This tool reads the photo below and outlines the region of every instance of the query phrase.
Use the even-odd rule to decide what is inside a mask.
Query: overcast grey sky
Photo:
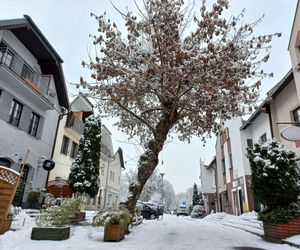
[[[63,68],[67,82],[78,82],[80,76],[88,77],[90,73],[81,67],[81,61],[88,58],[89,53],[93,54],[94,49],[89,34],[95,34],[97,31],[97,23],[90,16],[90,12],[97,14],[102,14],[105,10],[108,16],[117,23],[119,27],[124,26],[122,20],[108,0],[0,0],[0,19],[21,18],[25,13],[31,17],[49,41],[64,60]],[[227,13],[232,14],[238,14],[244,8],[246,9],[245,22],[250,22],[254,21],[264,14],[265,16],[262,22],[255,31],[256,34],[265,34],[277,32],[282,32],[283,36],[279,39],[275,38],[272,44],[273,47],[270,60],[264,68],[267,71],[274,73],[274,78],[264,80],[262,86],[262,95],[265,93],[283,77],[291,67],[290,59],[287,49],[290,32],[296,6],[296,0],[231,0],[231,6]],[[174,186],[176,193],[184,191],[189,187],[192,187],[194,182],[199,183],[199,161],[200,157],[205,163],[209,163],[214,155],[214,140],[209,140],[204,148],[198,138],[194,138],[189,144],[179,142],[175,140],[167,145],[161,155],[163,161],[163,165],[160,164],[159,170],[166,173],[165,178],[169,180]],[[105,121],[113,136],[115,151],[120,145],[123,149],[127,168],[134,167],[139,153],[134,147],[119,141],[126,141],[126,136],[111,126],[111,121]],[[133,6],[133,0],[112,0],[112,2],[122,10],[125,10],[126,6]],[[68,88],[71,93],[75,93],[75,89],[69,85]],[[199,4],[200,0],[194,0]]]

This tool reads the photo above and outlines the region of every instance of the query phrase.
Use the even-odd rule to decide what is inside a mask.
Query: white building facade
[[[13,204],[27,207],[32,203],[29,198],[31,193],[40,191],[45,187],[47,179],[48,172],[43,169],[42,165],[45,159],[52,159],[53,148],[58,120],[63,108],[67,109],[69,104],[64,79],[62,68],[62,60],[29,16],[24,16],[24,18],[0,21],[0,129],[2,132],[0,136],[0,164],[14,169],[20,172],[21,164],[24,164],[21,180]]]

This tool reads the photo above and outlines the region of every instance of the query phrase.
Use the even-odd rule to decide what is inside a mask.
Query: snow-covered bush
[[[99,162],[101,151],[101,121],[99,115],[90,115],[85,121],[85,125],[84,132],[80,139],[78,150],[78,152],[75,158],[75,161],[71,168],[71,171],[69,175],[69,184],[73,191],[82,194],[87,194],[92,198],[96,196],[98,192],[99,188]]]
[[[9,219],[13,219],[14,218],[22,211],[21,207],[15,207],[12,205],[11,205],[10,209],[7,215],[8,220]]]
[[[291,214],[297,215],[293,212],[298,200],[299,190],[299,173],[298,173],[295,160],[296,160],[294,152],[284,150],[283,145],[274,140],[270,140],[261,144],[255,144],[254,149],[248,149],[248,155],[247,153],[252,171],[252,177],[251,186],[253,190],[255,198],[262,204],[264,205],[264,211],[259,214],[259,218],[264,221],[283,222],[291,218]]]
[[[61,226],[69,223],[75,216],[76,212],[80,211],[87,199],[83,196],[78,196],[80,197],[73,198],[69,198],[62,200],[62,202],[60,206],[52,206],[48,208],[43,211],[37,216],[36,221],[37,226]]]
[[[92,225],[95,226],[107,226],[111,224],[129,224],[131,221],[132,216],[131,215],[127,209],[123,207],[120,207],[122,208],[116,210],[110,209],[105,209],[101,210],[94,216]]]

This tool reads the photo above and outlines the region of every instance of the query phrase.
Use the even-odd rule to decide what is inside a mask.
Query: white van
[[[177,216],[182,215],[189,215],[188,210],[188,209],[187,205],[183,204],[181,204],[177,210]]]

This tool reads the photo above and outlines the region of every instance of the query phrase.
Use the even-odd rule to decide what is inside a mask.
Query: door
[[[25,165],[21,174],[19,184],[13,201],[13,205],[16,206],[21,206],[22,204],[23,195],[24,193],[27,180],[29,170],[29,166]]]
[[[239,196],[239,200],[240,214],[241,214],[245,213],[243,211],[243,203],[242,190],[240,189],[238,190]]]
[[[233,214],[238,215],[238,209],[237,196],[237,192],[235,191],[232,192],[233,198]]]

